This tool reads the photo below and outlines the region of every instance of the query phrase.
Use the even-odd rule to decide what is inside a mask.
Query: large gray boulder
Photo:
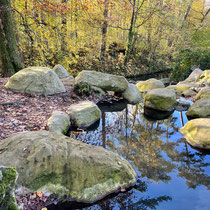
[[[153,79],[149,79],[145,81],[139,81],[136,85],[140,92],[145,91],[152,90],[150,89],[164,88],[165,86],[162,81],[152,78]]]
[[[71,123],[70,124],[70,119],[69,115],[64,112],[60,111],[54,111],[51,116],[48,120],[47,124],[49,129],[49,131],[53,132],[57,134],[64,134],[64,136],[67,132],[69,127],[70,127]]]
[[[136,86],[136,85],[130,83],[129,82],[128,87],[122,94],[122,97],[127,100],[130,104],[137,104],[141,99],[141,95],[137,87]]]
[[[136,174],[135,172],[129,163],[118,155],[101,147],[92,146],[62,135],[58,135],[48,131],[37,131],[33,132],[24,132],[15,134],[0,142],[0,165],[2,164],[15,167],[19,175],[17,182],[17,186],[22,186],[30,189],[28,190],[55,193],[58,199],[66,195],[70,199],[80,202],[93,202],[102,198],[109,194],[119,190],[133,185],[136,181]]]
[[[187,82],[196,82],[200,77],[203,72],[201,69],[197,68],[189,75],[189,77],[184,81]]]
[[[60,79],[67,78],[69,77],[69,73],[67,71],[62,65],[59,64],[55,66],[54,67],[53,69]]]
[[[101,116],[101,112],[97,105],[90,101],[86,101],[82,102],[79,102],[81,103],[71,105],[66,112],[70,115],[71,121],[73,125],[74,126],[78,128],[86,128],[92,125],[99,120]]]
[[[206,118],[210,117],[210,100],[206,99],[201,99],[197,101],[188,109],[188,110],[186,114],[188,118]]]
[[[29,93],[29,94],[46,95],[51,95],[59,93],[66,92],[66,90],[63,84],[56,74],[52,69],[44,67],[30,67],[23,69],[18,72],[11,77],[9,79],[6,85],[5,86],[6,88],[16,92]]]
[[[123,92],[127,89],[128,85],[128,83],[126,79],[122,76],[120,76],[109,74],[93,71],[83,70],[83,71],[79,73],[77,77],[75,79],[75,88],[78,89],[81,87],[83,88],[85,85],[94,86],[98,87],[106,91]]]
[[[16,182],[17,176],[18,176],[15,169],[11,167],[8,167],[0,166],[0,208],[2,210],[18,210],[16,203],[16,201],[14,195],[14,190]]]
[[[180,82],[176,85],[174,87],[176,90],[182,92],[182,93],[190,89],[190,88],[194,88],[198,87],[198,84],[189,82],[181,81],[183,82]]]
[[[195,97],[195,100],[205,99],[209,99],[210,101],[210,87],[205,87],[207,88],[202,88]]]
[[[193,146],[197,148],[210,150],[210,119],[208,118],[198,118],[200,119],[196,119],[188,121],[186,125],[180,129],[180,131],[188,143]]]
[[[165,88],[159,88],[157,89],[149,90],[145,96],[144,103],[144,107],[157,110],[164,111],[170,111],[174,109],[176,104],[176,95],[174,90],[172,90]]]

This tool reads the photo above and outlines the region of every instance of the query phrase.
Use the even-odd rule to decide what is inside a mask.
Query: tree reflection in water
[[[146,179],[146,182],[139,182],[145,184],[145,188],[141,187],[119,195],[117,197],[100,202],[97,206],[106,205],[110,207],[119,205],[119,208],[124,208],[130,206],[130,208],[135,209],[155,208],[160,202],[171,200],[171,197],[163,195],[154,198],[148,197],[146,198],[142,197],[147,190],[147,185],[151,183],[161,183],[159,182],[170,184],[172,180],[172,173],[185,180],[187,187],[195,189],[196,187],[201,185],[206,186],[207,189],[210,189],[210,180],[209,171],[207,174],[207,169],[210,165],[205,154],[192,150],[181,137],[178,131],[178,129],[184,125],[184,116],[182,112],[176,112],[166,120],[152,121],[147,120],[143,115],[143,108],[141,104],[133,106],[129,105],[121,112],[102,112],[102,119],[99,127],[96,131],[71,134],[72,137],[89,144],[100,146],[116,152],[129,161],[134,167],[138,175],[139,180]]]

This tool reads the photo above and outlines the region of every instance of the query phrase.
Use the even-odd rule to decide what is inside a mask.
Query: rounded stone
[[[194,147],[202,149],[210,149],[210,119],[208,118],[198,118],[200,119],[196,119],[188,121],[186,125],[180,129],[181,134],[182,134],[188,143]]]

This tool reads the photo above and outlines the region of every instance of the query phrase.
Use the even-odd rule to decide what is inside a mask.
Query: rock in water
[[[66,195],[71,199],[80,202],[93,202],[102,198],[109,194],[126,187],[132,186],[136,181],[136,174],[135,172],[129,163],[118,155],[101,147],[92,146],[62,135],[58,135],[48,131],[36,131],[32,132],[24,132],[15,134],[0,142],[0,164],[8,165],[16,168],[16,169],[19,174],[17,181],[17,186],[23,186],[33,191],[37,191],[55,193],[58,199]]]
[[[55,66],[54,67],[53,69],[60,79],[67,78],[69,77],[69,73],[67,71],[62,65],[59,64]]]
[[[51,114],[53,115],[48,119],[48,123],[47,124],[49,128],[50,131],[55,133],[58,134],[63,134],[65,135],[67,133],[68,129],[69,128],[71,123],[70,122],[70,117],[65,112],[59,111],[55,111]]]
[[[0,209],[5,210],[18,210],[16,203],[15,197],[14,197],[13,193],[16,182],[17,176],[16,170],[14,168],[1,166],[0,167]]]
[[[165,87],[162,81],[161,81],[153,78],[145,81],[141,81],[136,84],[136,85],[140,92],[143,91],[147,91],[152,89],[163,88]]]
[[[46,95],[51,95],[59,93],[66,92],[66,90],[63,84],[56,74],[52,69],[44,67],[30,67],[23,69],[18,72],[11,77],[9,79],[6,85],[5,86],[6,88],[16,92],[29,93],[29,94]]]
[[[128,86],[128,83],[126,79],[122,76],[120,76],[109,74],[93,71],[83,70],[83,71],[79,73],[77,77],[75,79],[75,87],[76,89],[80,89],[80,85],[83,89],[84,84],[91,86],[95,86],[100,88],[106,91],[122,92],[125,91]]]
[[[146,117],[153,119],[160,120],[168,118],[173,112],[175,108],[176,102],[176,95],[175,91],[170,89],[164,88],[157,88],[159,89],[155,89],[149,90],[145,96],[144,101],[144,113]]]
[[[97,105],[90,101],[86,101],[75,104],[74,104],[70,106],[67,112],[70,115],[71,121],[74,127],[81,128],[86,128],[92,125],[97,121],[99,120],[101,116],[101,112]]]
[[[136,85],[130,83],[129,82],[128,87],[125,92],[122,93],[122,97],[127,100],[130,104],[136,104],[141,100],[141,96],[139,91],[137,87],[136,86]]]
[[[164,111],[170,111],[174,109],[176,104],[176,95],[174,90],[172,90],[164,88],[157,88],[159,89],[155,89],[148,91],[148,92],[145,96],[144,105],[145,107],[157,110]]]
[[[209,99],[210,101],[210,87],[205,87],[207,88],[202,88],[195,97],[195,100],[205,99]]]
[[[198,118],[200,119],[196,119],[188,121],[186,125],[180,129],[181,134],[182,134],[188,143],[194,147],[202,149],[206,149],[210,150],[210,119],[208,118]]]
[[[186,114],[188,118],[192,119],[193,118],[206,118],[210,117],[210,100],[206,99],[201,99],[197,101],[188,109],[188,110]]]

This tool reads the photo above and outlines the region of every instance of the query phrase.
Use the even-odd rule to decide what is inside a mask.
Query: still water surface
[[[122,111],[114,112],[109,112],[117,110],[108,110],[102,107],[103,114],[98,128],[94,131],[82,132],[72,132],[71,136],[76,139],[86,143],[98,146],[102,146],[109,150],[113,151],[129,161],[135,169],[138,175],[137,185],[126,193],[121,193],[112,198],[108,198],[90,207],[82,208],[86,209],[144,209],[197,210],[210,210],[210,156],[195,150],[186,144],[178,129],[188,122],[184,112],[175,111],[169,119],[156,121],[150,121],[144,118],[142,104],[134,105],[126,105]]]

